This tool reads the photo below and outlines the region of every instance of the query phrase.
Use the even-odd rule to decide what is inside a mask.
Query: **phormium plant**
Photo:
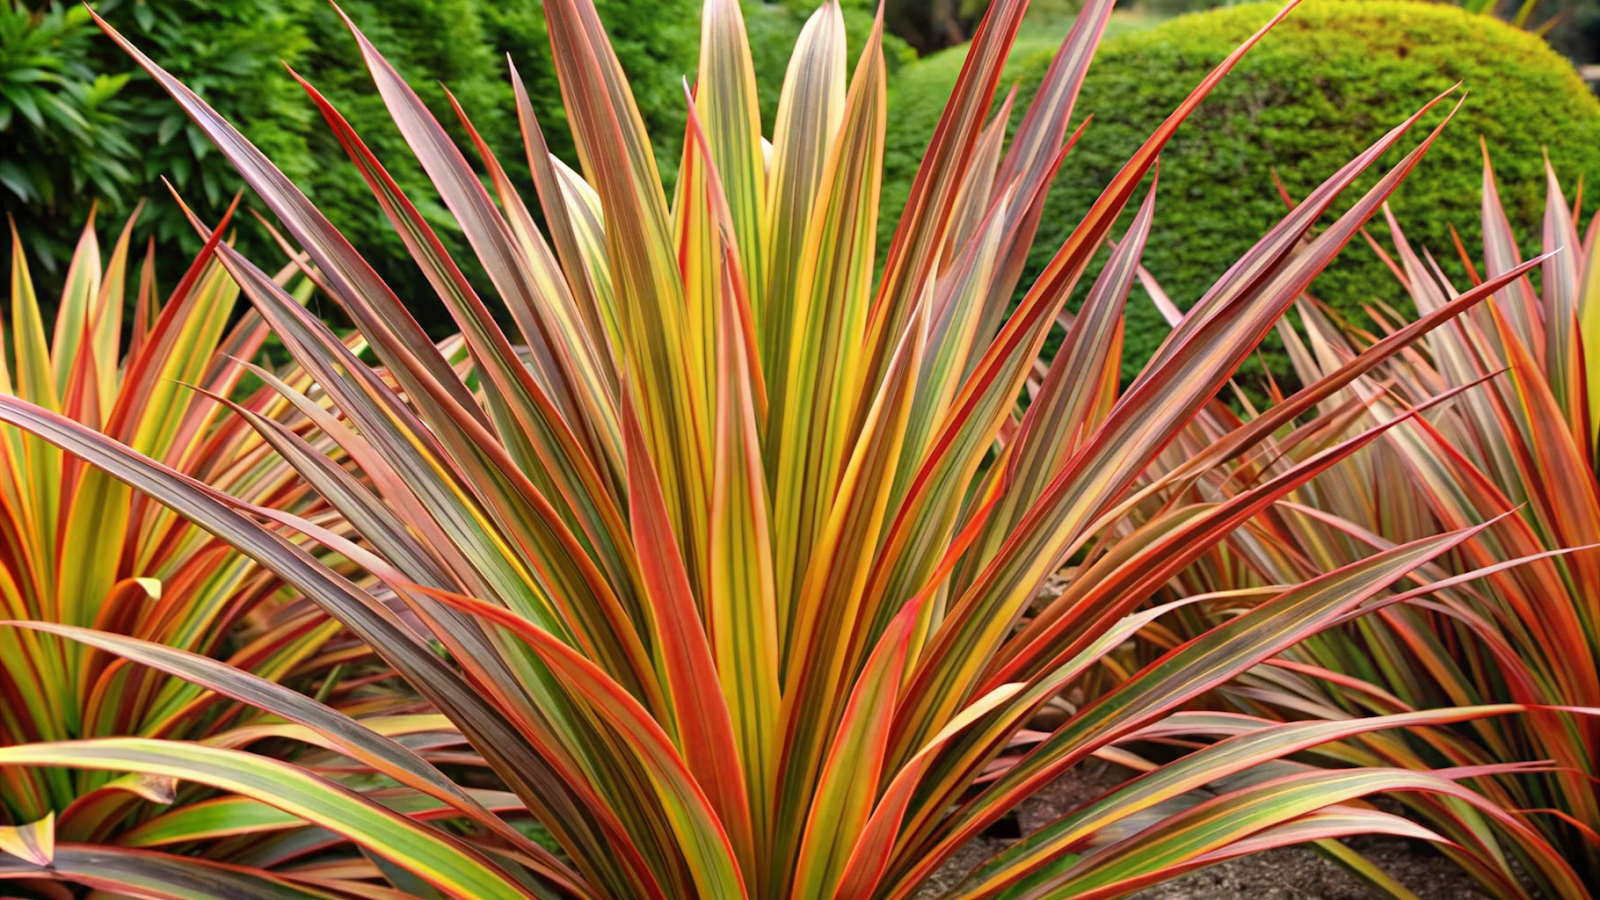
[[[177,740],[231,742],[274,719],[190,682],[141,667],[64,636],[91,629],[123,641],[159,644],[222,660],[261,679],[312,686],[334,669],[368,655],[324,611],[291,593],[271,571],[99,469],[15,428],[0,429],[0,746],[122,735]],[[151,259],[138,271],[129,266],[131,218],[105,258],[90,218],[74,253],[48,341],[22,240],[13,232],[9,347],[0,348],[0,393],[135,449],[184,477],[206,482],[243,503],[326,517],[329,507],[243,418],[212,398],[236,393],[269,329],[257,313],[234,317],[239,288],[209,253],[198,259],[164,304],[158,302]],[[193,848],[238,832],[236,827],[196,825],[214,792],[167,777],[79,770],[0,768],[0,850],[30,844],[47,830],[63,843],[116,844],[104,856],[175,844]],[[299,430],[333,455],[338,451],[272,387],[263,386],[241,399],[239,409]],[[307,389],[311,379],[292,368],[264,376]],[[28,876],[11,858],[0,857],[0,879]],[[323,696],[344,706],[353,699],[328,682]],[[132,321],[124,321],[124,300],[135,296]],[[276,823],[275,829],[304,827],[293,819]]]
[[[203,101],[130,46],[271,207],[383,364],[371,366],[235,250],[215,252],[339,414],[317,423],[361,475],[326,465],[304,436],[251,421],[362,538],[359,543],[284,511],[272,523],[94,430],[21,401],[0,400],[0,418],[70,451],[219,535],[345,623],[449,720],[560,846],[557,853],[525,839],[406,746],[312,701],[259,690],[249,674],[201,671],[185,653],[142,648],[141,660],[252,700],[397,783],[458,811],[461,829],[435,830],[308,770],[239,750],[142,737],[0,748],[0,766],[65,766],[174,776],[240,793],[349,838],[405,882],[452,897],[909,898],[971,838],[1079,761],[1155,730],[1183,729],[1185,703],[1346,617],[1420,566],[1479,537],[1482,525],[1425,537],[1268,593],[1252,610],[1193,639],[1085,706],[1020,757],[1003,755],[1035,712],[1170,607],[1140,608],[1154,590],[1246,520],[1391,428],[1360,433],[1230,501],[1174,514],[1133,541],[1115,539],[1139,474],[1210,400],[1294,300],[1419,162],[1433,136],[1424,137],[1327,229],[1301,243],[1342,192],[1445,98],[1437,98],[1334,174],[1202,297],[1138,379],[1124,391],[1117,380],[1122,306],[1154,213],[1156,157],[1182,121],[1265,29],[1210,74],[1119,172],[1014,312],[1007,309],[1051,179],[1071,148],[1070,109],[1113,4],[1091,1],[1010,143],[991,104],[1026,2],[1001,0],[988,11],[880,271],[873,254],[886,110],[880,24],[849,74],[838,5],[823,5],[798,41],[767,149],[738,3],[708,0],[680,172],[669,201],[625,78],[588,0],[547,0],[545,10],[579,168],[551,159],[525,93],[519,105],[544,231],[491,155],[485,183],[401,78],[357,31],[362,53],[393,117],[469,241],[511,323],[508,331],[340,114],[306,86],[461,329],[464,358],[450,359],[424,338],[407,308],[303,195]],[[1582,896],[1579,879],[1537,832],[1455,780],[1468,773],[1387,768],[1262,768],[1296,751],[1367,731],[1475,719],[1517,708],[1497,706],[1258,728],[1197,749],[1064,816],[969,875],[952,896],[1113,897],[1192,868],[1275,845],[1375,832],[1434,838],[1436,832],[1355,801],[1374,792],[1429,791],[1474,809],[1520,846],[1560,896]],[[1527,269],[1489,280],[1214,443],[1195,465],[1219,466],[1448,319]],[[1139,215],[1095,285],[1025,413],[1017,400],[1075,282],[1147,180]],[[275,529],[288,525],[375,575],[382,592],[347,579]],[[1060,596],[1023,623],[1035,591],[1070,557],[1092,560]],[[264,897],[314,884],[293,871],[251,876]],[[1233,776],[1259,772],[1190,805],[1166,803]],[[147,894],[179,894],[145,871]]]

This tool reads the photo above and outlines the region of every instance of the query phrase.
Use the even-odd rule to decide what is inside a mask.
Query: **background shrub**
[[[29,124],[34,134],[0,149],[0,171],[31,171],[34,175],[23,188],[5,180],[4,208],[14,215],[44,270],[59,272],[91,202],[110,213],[124,213],[142,196],[150,201],[141,232],[197,250],[198,241],[160,181],[164,176],[205,215],[216,215],[239,186],[237,174],[168,98],[101,34],[82,8],[53,3],[29,11],[26,4],[15,4],[2,16],[24,27],[0,34],[0,58],[4,58],[8,84],[15,78],[13,56],[18,48],[37,44],[65,77],[36,81],[36,87],[55,87],[50,107],[63,112]],[[96,7],[150,54],[163,60],[271,154],[295,178],[315,171],[305,140],[312,112],[279,63],[299,65],[311,45],[304,19],[317,0],[105,0]],[[80,124],[67,108],[77,111],[88,125]]]
[[[8,0],[0,24],[0,191],[6,211],[16,216],[43,271],[37,273],[48,295],[90,204],[97,201],[105,213],[125,213],[140,196],[150,201],[138,232],[178,246],[163,261],[183,260],[200,245],[159,179],[166,176],[203,217],[216,218],[241,184],[236,172],[154,84],[93,25],[80,7],[27,6]],[[101,0],[96,10],[232,121],[306,191],[407,299],[414,299],[425,325],[438,332],[450,328],[424,279],[408,259],[363,181],[282,64],[286,63],[319,88],[340,109],[454,250],[465,248],[366,75],[353,39],[326,0]],[[341,6],[399,69],[439,118],[463,140],[440,83],[454,93],[513,175],[527,172],[505,63],[508,54],[518,64],[554,152],[573,159],[539,0],[346,0]],[[622,64],[640,88],[638,100],[669,173],[675,170],[684,121],[681,78],[694,72],[698,40],[699,0],[598,0]],[[246,216],[237,219],[240,247],[266,265],[281,257],[262,229]],[[29,103],[14,84],[43,97]],[[180,272],[163,271],[168,285]]]
[[[181,261],[200,244],[160,181],[165,176],[204,217],[216,218],[241,184],[235,172],[158,88],[101,34],[79,5],[28,8],[18,3],[0,11],[0,133],[0,190],[6,211],[16,216],[48,288],[61,277],[81,220],[93,201],[109,214],[125,213],[140,196],[150,201],[138,232],[182,249],[161,258]],[[353,39],[326,0],[101,0],[97,11],[233,121],[289,175],[413,305],[425,326],[440,334],[453,328],[359,176],[282,64],[286,63],[319,88],[345,115],[454,252],[466,249],[368,79]],[[527,170],[506,67],[507,55],[517,64],[553,152],[576,162],[552,63],[541,0],[346,0],[341,5],[465,146],[444,94],[449,88],[516,179]],[[700,0],[596,0],[658,151],[658,161],[669,184],[677,167],[685,120],[682,78],[695,76],[699,36]],[[821,0],[744,1],[765,117],[770,128],[790,52],[803,24]],[[264,231],[247,216],[236,219],[242,249],[265,264],[280,258]],[[874,18],[869,0],[844,0],[852,56],[864,43]],[[915,60],[908,44],[890,34],[884,46],[891,72]],[[473,254],[455,253],[471,273]]]
[[[1178,132],[1162,159],[1156,223],[1144,261],[1180,306],[1188,306],[1285,211],[1270,178],[1274,169],[1298,198],[1435,94],[1460,80],[1469,93],[1466,104],[1393,203],[1412,240],[1432,249],[1453,276],[1461,276],[1447,229],[1453,223],[1468,246],[1479,246],[1480,134],[1493,154],[1506,211],[1527,253],[1537,247],[1544,193],[1542,149],[1568,188],[1600,177],[1600,107],[1565,60],[1533,35],[1448,6],[1405,2],[1312,0],[1303,4],[1251,51]],[[1125,158],[1208,71],[1278,9],[1275,4],[1253,4],[1182,17],[1150,29],[1127,31],[1105,41],[1091,69],[1075,116],[1096,118],[1056,182],[1030,263],[1037,272]],[[903,198],[960,63],[959,49],[927,58],[906,70],[893,93],[889,164],[896,198]],[[1378,296],[1406,309],[1403,293],[1374,254],[1355,244],[1313,285],[1313,291],[1359,321],[1361,303]],[[1134,373],[1167,333],[1157,314],[1136,292],[1129,308],[1125,376]],[[1009,70],[1020,82],[1017,117],[1045,71],[1051,49],[1019,55]],[[1269,345],[1265,353],[1276,375],[1288,376],[1287,360]],[[1380,223],[1371,230],[1382,241],[1386,231]]]
[[[93,43],[98,34],[85,8],[54,5],[34,10],[10,3],[0,7],[0,148],[0,208],[13,217],[34,256],[50,264],[66,257],[71,248],[61,244],[74,217],[61,212],[76,208],[78,196],[85,192],[107,198],[112,204],[121,205],[132,192],[134,151],[126,121],[127,103],[117,96],[127,82],[127,76],[97,74],[92,58]],[[53,218],[62,223],[59,233],[40,224]]]

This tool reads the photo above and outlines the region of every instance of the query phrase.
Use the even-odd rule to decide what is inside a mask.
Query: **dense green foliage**
[[[133,75],[126,59],[101,36],[84,9],[52,2],[48,7],[18,3],[2,14],[7,24],[0,31],[0,68],[8,87],[4,94],[21,115],[0,114],[0,133],[18,135],[0,150],[0,172],[23,175],[4,179],[4,203],[47,272],[66,256],[88,206],[96,201],[111,211],[124,211],[142,196],[152,202],[143,222],[163,241],[178,239],[197,246],[192,232],[160,183],[163,177],[202,211],[214,215],[237,188],[237,176],[149,79]],[[201,95],[219,98],[220,109],[292,170],[306,176],[315,171],[306,146],[311,112],[278,61],[298,64],[311,45],[304,19],[315,0],[105,0],[97,9],[144,44],[164,54]],[[31,78],[32,99],[10,88],[19,80]]]
[[[0,148],[0,209],[15,217],[36,255],[52,261],[65,255],[65,248],[54,244],[36,220],[59,215],[62,206],[71,207],[79,194],[89,192],[120,205],[134,176],[130,167],[135,154],[126,123],[127,104],[118,97],[128,77],[97,74],[89,56],[96,31],[85,8],[55,6],[34,10],[9,3],[0,10]]]
[[[120,213],[142,196],[150,202],[139,232],[194,250],[199,242],[160,182],[165,177],[202,216],[215,218],[241,184],[237,175],[160,90],[105,39],[80,7],[27,10],[19,4],[0,14],[0,136],[0,192],[44,269],[65,258],[90,202]],[[357,129],[411,197],[449,239],[454,228],[371,87],[353,40],[326,0],[105,0],[96,9],[120,30],[161,58],[301,184],[390,280],[418,301],[428,324],[445,325],[432,310],[431,290],[410,262],[360,177],[283,65],[291,67],[326,94]],[[507,55],[519,66],[554,152],[573,158],[540,0],[351,0],[340,5],[389,56],[447,127],[456,128],[444,88],[455,95],[512,173],[526,172],[507,72]],[[695,71],[699,5],[691,0],[604,0],[614,44],[624,66],[641,88],[640,107],[670,173],[685,120],[680,78]],[[239,219],[239,242],[262,260],[278,258],[264,231],[248,216]]]
[[[1144,262],[1181,307],[1190,304],[1284,212],[1271,180],[1275,170],[1293,195],[1300,196],[1438,92],[1461,80],[1469,92],[1465,105],[1418,171],[1408,178],[1393,204],[1417,244],[1430,248],[1453,277],[1461,275],[1447,228],[1453,223],[1469,247],[1479,245],[1481,134],[1494,157],[1507,216],[1527,252],[1538,244],[1544,188],[1541,151],[1545,149],[1566,186],[1600,178],[1600,107],[1569,65],[1536,37],[1451,7],[1421,3],[1308,0],[1253,50],[1179,131],[1163,157],[1156,221]],[[1253,4],[1179,18],[1155,28],[1108,38],[1090,72],[1074,117],[1095,119],[1061,171],[1031,261],[1041,266],[1128,154],[1213,65],[1270,16],[1276,5]],[[959,65],[959,50],[922,61],[905,72],[892,99],[889,194],[902,199]],[[1358,320],[1362,304],[1377,296],[1407,308],[1397,282],[1369,250],[1355,246],[1332,265],[1312,290]],[[1148,302],[1130,303],[1125,374],[1135,372],[1167,332]],[[1051,53],[1042,49],[1014,60],[1009,73],[1021,81],[1018,108],[1041,79]],[[1268,347],[1267,356],[1276,374],[1287,374],[1286,361]]]
[[[103,38],[80,6],[28,9],[18,4],[0,13],[0,116],[0,193],[44,271],[59,278],[78,226],[91,201],[112,212],[125,212],[140,196],[150,201],[139,231],[194,251],[199,241],[160,181],[165,177],[203,217],[216,217],[240,185],[237,176],[166,97]],[[104,0],[96,8],[121,30],[155,53],[297,180],[372,262],[415,303],[426,325],[448,328],[439,307],[360,177],[282,64],[293,68],[332,100],[448,242],[455,229],[370,84],[354,43],[326,0]],[[526,172],[506,67],[508,57],[518,66],[553,152],[575,162],[540,0],[348,0],[340,5],[387,54],[436,114],[462,139],[444,91],[452,92],[515,178]],[[623,66],[630,76],[664,174],[671,180],[685,124],[682,78],[695,76],[700,11],[695,0],[601,0],[598,5]],[[816,0],[772,3],[745,1],[765,120],[770,125],[790,52]],[[874,15],[865,0],[846,0],[845,21],[852,52],[863,45]],[[263,229],[243,216],[238,240],[259,259],[277,258]],[[893,72],[915,59],[905,43],[889,35],[885,60]]]

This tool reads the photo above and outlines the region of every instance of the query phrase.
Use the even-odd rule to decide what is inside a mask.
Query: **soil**
[[[1383,896],[1337,865],[1308,848],[1294,847],[1263,852],[1209,867],[1132,895],[1138,900],[1370,900]],[[1374,838],[1351,841],[1351,846],[1424,900],[1488,900],[1462,870],[1425,844],[1396,839]],[[1017,812],[1021,833],[1028,833],[1121,782],[1126,771],[1101,763],[1090,763],[1066,775],[1026,802]],[[965,874],[1011,842],[1003,838],[982,836],[967,845],[922,888],[915,900],[935,900],[960,881]]]

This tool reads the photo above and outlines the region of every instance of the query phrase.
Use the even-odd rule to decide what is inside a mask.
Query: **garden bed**
[[[1135,894],[1136,900],[1372,900],[1380,895],[1353,875],[1307,847],[1291,847],[1259,853],[1203,869]],[[1424,900],[1487,900],[1468,876],[1452,862],[1425,845],[1396,839],[1357,840],[1352,846]],[[1028,833],[1123,781],[1127,771],[1102,763],[1091,763],[1073,770],[1022,805],[1018,814],[1022,833]],[[1011,841],[984,835],[971,843],[916,894],[917,900],[936,900],[965,874]]]

